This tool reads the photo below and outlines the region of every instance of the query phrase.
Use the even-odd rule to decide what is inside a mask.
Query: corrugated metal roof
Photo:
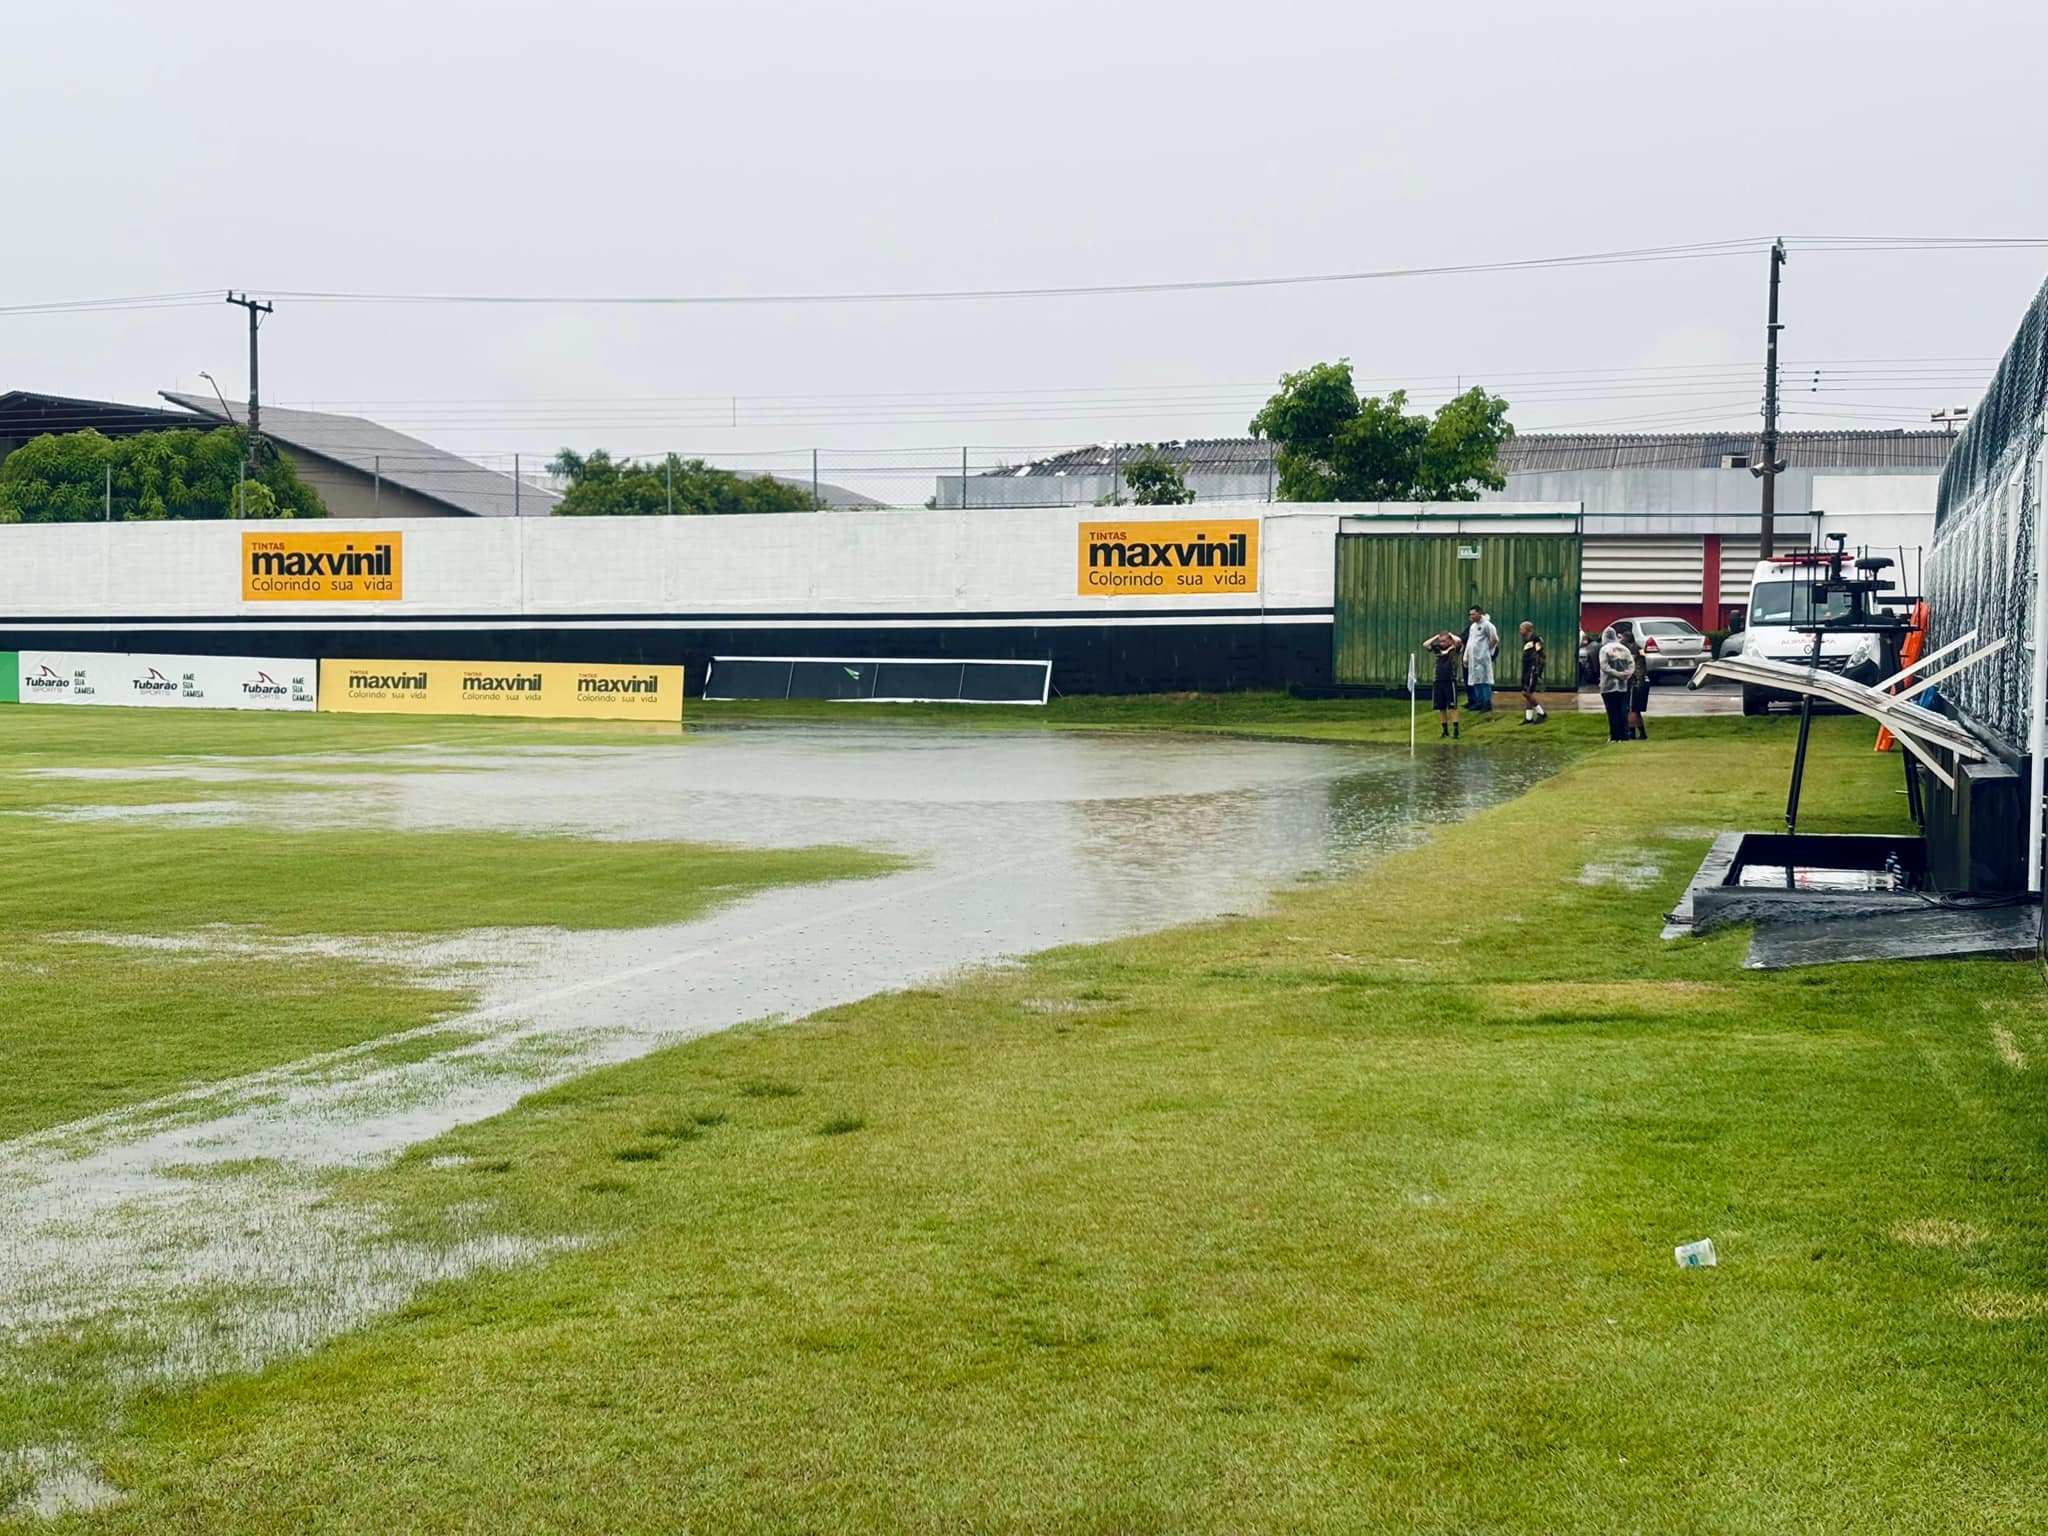
[[[1097,444],[1071,450],[1027,464],[982,472],[987,476],[1016,477],[1109,473],[1115,464],[1128,464],[1152,455],[1186,467],[1219,471],[1264,472],[1271,455],[1271,443],[1265,440],[1244,437],[1147,443]]]
[[[185,413],[118,403],[17,390],[0,393],[0,439],[23,440],[46,433],[65,433],[91,428],[111,437],[197,426]]]
[[[1504,445],[1498,463],[1507,474],[1640,468],[1679,469],[1719,469],[1730,456],[1747,456],[1752,463],[1761,463],[1761,441],[1755,432],[1636,434],[1571,434],[1534,432],[1515,436]],[[1783,431],[1779,438],[1779,458],[1789,468],[1828,469],[1863,468],[1908,468],[1938,470],[1945,464],[1955,439],[1947,432],[1922,430],[1864,431]]]
[[[558,494],[526,483],[515,489],[513,478],[364,418],[267,406],[262,413],[262,432],[293,449],[333,461],[439,503],[459,514],[480,517],[549,516],[561,499]],[[220,404],[212,397],[163,391],[162,398],[215,421],[223,419]],[[229,405],[227,419],[241,425],[247,410],[240,402]]]
[[[1502,448],[1499,467],[1507,474],[1642,468],[1669,469],[1722,468],[1728,456],[1746,456],[1760,463],[1761,446],[1756,433],[1581,434],[1528,432],[1513,436]],[[1921,430],[1865,431],[1782,431],[1779,452],[1786,467],[1818,469],[1881,468],[1940,470],[1956,439],[1946,432]],[[994,477],[1107,474],[1118,456],[1124,464],[1151,453],[1193,470],[1265,472],[1272,445],[1262,438],[1234,437],[1148,444],[1090,445],[1019,466],[983,472]]]

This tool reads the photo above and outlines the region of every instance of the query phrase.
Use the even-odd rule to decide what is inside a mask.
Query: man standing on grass
[[[1531,622],[1523,621],[1519,627],[1522,649],[1521,688],[1525,704],[1524,725],[1534,725],[1547,720],[1547,712],[1536,697],[1543,685],[1546,657],[1545,643]]]
[[[1494,663],[1500,648],[1499,633],[1482,608],[1474,604],[1468,611],[1469,625],[1464,641],[1469,702],[1474,711],[1490,713],[1495,676]]]
[[[1635,656],[1613,626],[1603,629],[1602,642],[1598,653],[1599,685],[1608,723],[1610,742],[1629,741],[1631,737],[1628,719],[1635,677]]]
[[[1425,648],[1435,656],[1435,674],[1432,692],[1432,706],[1439,714],[1442,738],[1458,739],[1459,721],[1456,693],[1458,661],[1462,643],[1458,637],[1448,631],[1442,631],[1425,641]]]

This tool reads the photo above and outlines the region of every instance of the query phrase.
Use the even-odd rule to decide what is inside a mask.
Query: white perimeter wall
[[[1215,503],[1139,517],[1129,508],[938,511],[844,511],[756,516],[274,523],[203,522],[0,526],[0,621],[81,618],[254,616],[363,624],[394,616],[818,615],[1143,612],[1211,607],[1328,608],[1333,601],[1334,535],[1345,514],[1396,511],[1430,521],[1435,508],[1334,505],[1293,512],[1267,503]],[[1249,519],[1263,522],[1258,593],[1090,597],[1075,590],[1079,523]],[[403,534],[403,599],[399,602],[243,602],[241,595],[241,535],[291,530]],[[1545,504],[1526,509],[1537,515],[1573,514],[1577,507]]]

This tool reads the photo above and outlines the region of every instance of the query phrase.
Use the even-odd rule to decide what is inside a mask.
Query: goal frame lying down
[[[713,656],[707,669],[703,697],[714,702],[801,698],[848,703],[939,703],[1043,706],[1050,701],[1052,660],[1048,659],[856,657],[826,656]],[[785,691],[779,696],[769,692],[719,692],[720,666],[788,667]],[[1038,672],[1038,692],[1034,698],[1022,690],[1009,697],[978,695],[969,691],[969,680],[978,669],[1014,672],[1025,668]],[[872,691],[828,692],[796,691],[800,668],[873,671]],[[957,675],[956,691],[888,691],[889,668],[954,669]],[[869,679],[857,676],[856,683]]]

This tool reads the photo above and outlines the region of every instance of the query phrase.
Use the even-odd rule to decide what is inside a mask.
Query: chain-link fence
[[[819,508],[1012,508],[1082,506],[1131,500],[1124,473],[1131,465],[1157,455],[1179,466],[1197,501],[1270,501],[1277,490],[1269,443],[1211,440],[1157,444],[1136,443],[857,449],[832,448],[749,451],[658,450],[621,455],[641,463],[660,463],[671,451],[682,461],[696,460],[749,477],[767,476],[815,495]],[[570,478],[555,471],[548,456],[505,453],[470,453],[467,459],[549,497],[567,491]]]
[[[1945,644],[1974,629],[1982,641],[2007,636],[2012,645],[1937,685],[1966,716],[2020,750],[2031,738],[2037,562],[2042,556],[2041,528],[2044,444],[2048,444],[2048,287],[2044,287],[2027,313],[1978,408],[1955,445],[1941,479],[1928,586],[1933,644]]]

